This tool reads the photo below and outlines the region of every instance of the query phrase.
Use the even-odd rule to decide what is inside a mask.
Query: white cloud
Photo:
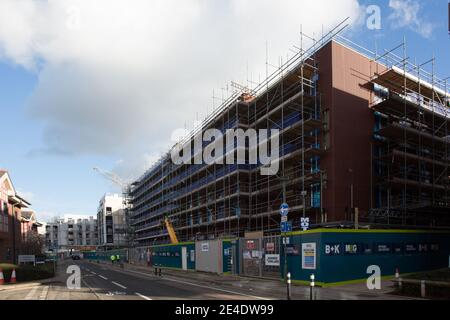
[[[391,21],[394,28],[402,28],[407,27],[423,36],[423,37],[428,38],[432,35],[433,29],[434,27],[432,23],[427,21],[420,17],[420,13],[421,7],[419,1],[411,0],[389,0],[389,6],[393,11],[389,18]]]
[[[55,219],[63,219],[67,220],[67,219],[71,218],[75,220],[80,219],[88,219],[92,216],[95,220],[97,216],[90,214],[92,215],[74,214],[65,214],[61,215],[54,212],[48,211],[40,211],[36,212],[37,221],[40,222],[47,223],[55,221]]]
[[[19,188],[16,190],[18,195],[28,201],[32,203],[35,198],[35,194],[32,192],[26,191]]]
[[[88,218],[92,217],[96,219],[96,215],[89,215],[71,214],[65,214],[60,218],[64,218],[66,220],[71,219],[75,220],[82,219],[90,219]]]
[[[38,222],[42,222],[46,223],[51,222],[56,218],[59,216],[57,214],[53,212],[43,211],[39,211],[37,212],[36,213],[36,217],[38,221]]]
[[[31,155],[53,154],[62,155],[96,154],[112,155],[123,160],[118,169],[125,171],[143,167],[158,154],[168,148],[172,131],[192,122],[212,109],[212,89],[216,87],[216,96],[222,96],[221,88],[231,80],[245,83],[247,62],[253,80],[262,79],[265,74],[265,42],[269,42],[269,60],[276,65],[280,56],[285,59],[291,45],[298,44],[301,23],[305,32],[319,37],[323,26],[327,29],[349,15],[355,22],[360,14],[359,0],[277,0],[232,0],[228,1],[182,0],[135,0],[131,2],[123,0],[52,0],[44,1],[22,0],[1,0],[0,5],[0,58],[6,59],[37,73],[39,80],[27,108],[30,116],[43,122],[45,126],[42,149],[31,151]]]

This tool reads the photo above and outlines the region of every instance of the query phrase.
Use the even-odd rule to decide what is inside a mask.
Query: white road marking
[[[99,277],[105,280],[107,280],[109,279],[101,275],[98,275]]]
[[[90,290],[97,298],[99,300],[103,300],[95,291],[90,285],[89,287],[89,285],[82,277],[82,281]]]
[[[210,289],[227,293],[249,297],[254,299],[263,300],[273,300],[269,298],[268,298],[251,295],[246,294],[229,290],[221,289],[210,286],[207,286],[193,283],[179,280],[171,278],[163,277],[165,278],[158,278],[158,279],[171,281],[190,285],[203,288]],[[128,272],[144,275],[148,277],[150,277],[150,275],[148,274],[136,271],[128,270]]]
[[[146,300],[152,300],[152,299],[148,297],[136,292],[135,294],[140,297]]]
[[[263,300],[273,300],[269,298],[268,298],[251,295],[249,295],[242,293],[237,292],[223,289],[216,288],[211,286],[206,286],[184,281],[174,279],[170,278],[165,278],[165,280],[174,281],[172,282],[177,282],[190,285],[208,289],[211,289],[227,293],[240,295],[256,299]]]
[[[120,287],[124,289],[126,289],[128,288],[116,282],[112,281],[113,285],[114,283],[115,285]]]
[[[45,300],[47,297],[48,292],[49,288],[49,286],[45,286],[43,289],[39,298],[39,300]]]
[[[32,300],[35,293],[38,287],[34,287],[27,295],[25,298],[25,300]]]
[[[94,272],[91,272],[91,274],[96,275],[98,275]]]

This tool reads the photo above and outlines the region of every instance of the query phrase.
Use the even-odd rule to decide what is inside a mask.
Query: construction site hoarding
[[[223,273],[223,240],[207,240],[203,241],[197,241],[195,245],[196,251],[196,270],[198,271],[215,273],[219,274]]]

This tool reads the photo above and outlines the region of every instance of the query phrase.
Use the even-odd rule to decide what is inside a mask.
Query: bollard
[[[156,265],[155,264],[155,268],[154,273],[156,277],[158,274],[158,269]]]
[[[162,274],[162,270],[160,266],[159,270],[159,274],[160,278],[162,276],[161,272]]]
[[[400,269],[396,268],[395,273],[395,278],[397,281],[398,289],[401,293],[402,287],[402,279],[400,277],[399,270]]]
[[[421,283],[421,297],[424,298],[426,297],[426,291],[425,280],[422,280]]]
[[[310,300],[313,300],[313,289],[315,285],[315,281],[314,283],[315,278],[314,274],[311,274],[310,279]]]
[[[288,272],[286,277],[287,279],[287,300],[291,300],[291,274],[292,273]]]

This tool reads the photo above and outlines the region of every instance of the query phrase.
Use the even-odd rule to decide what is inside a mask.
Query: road
[[[168,300],[267,300],[271,297],[255,296],[238,290],[224,289],[188,280],[169,277],[160,277],[136,271],[124,271],[100,264],[90,263],[86,261],[68,261],[59,266],[60,281],[29,287],[20,287],[0,291],[0,300]],[[81,288],[72,290],[67,288],[66,283],[69,274],[65,274],[65,270],[69,264],[80,266],[81,274]]]
[[[263,298],[233,291],[216,288],[184,280],[165,277],[161,278],[155,276],[134,271],[130,271],[124,272],[100,265],[86,262],[77,262],[82,271],[83,277],[83,283],[91,289],[99,298],[104,300],[111,299],[137,299],[156,300],[160,299],[165,300],[170,299],[175,300],[182,299],[205,300],[217,299],[226,300],[238,300],[249,299],[253,300]]]
[[[11,285],[0,286],[0,300],[257,300],[286,299],[286,288],[273,280],[238,278],[227,283],[226,278],[221,279],[209,280],[205,276],[197,277],[195,273],[187,277],[176,276],[167,272],[160,277],[141,269],[128,267],[124,270],[108,264],[92,263],[84,260],[78,261],[67,260],[58,262],[58,274],[55,278],[38,283]],[[383,284],[383,290],[369,291],[364,283],[338,287],[314,288],[314,299],[321,300],[397,300],[416,299],[389,294],[392,290],[389,281]],[[67,287],[68,274],[66,269],[71,265],[79,266],[81,275],[80,288],[72,290]],[[296,300],[309,300],[309,287],[299,286],[292,286],[292,298]]]

